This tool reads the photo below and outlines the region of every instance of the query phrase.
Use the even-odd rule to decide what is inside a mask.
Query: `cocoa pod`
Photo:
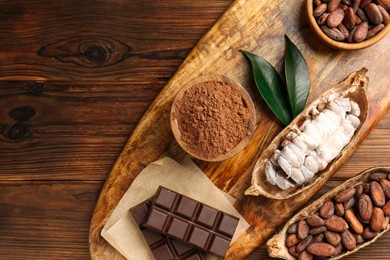
[[[352,229],[353,229],[356,234],[362,234],[364,229],[362,223],[359,221],[354,212],[352,209],[347,209],[345,213],[345,218],[349,224]]]
[[[324,232],[324,235],[326,239],[326,241],[330,244],[334,246],[338,246],[341,242],[341,238],[340,234],[332,231],[328,231]]]
[[[362,184],[358,184],[360,185],[356,186],[356,189],[355,198],[359,199],[360,197],[363,193],[363,186]]]
[[[387,24],[388,24],[390,20],[390,16],[388,12],[380,5],[378,5],[379,10],[380,9],[382,15],[383,21],[382,19],[382,23],[386,25]]]
[[[368,31],[368,23],[366,22],[364,22],[358,26],[353,36],[353,41],[357,43],[360,42],[361,42],[366,38]]]
[[[356,192],[356,190],[355,188],[352,188],[342,191],[335,196],[334,198],[336,202],[340,202],[341,203],[346,201],[353,197]]]
[[[305,250],[307,246],[311,244],[313,240],[313,236],[311,235],[309,235],[299,243],[296,247],[296,251],[299,253]]]
[[[313,14],[314,17],[318,17],[325,13],[327,9],[327,4],[323,3],[325,4],[322,4],[318,6],[314,9]]]
[[[355,239],[357,244],[361,244],[364,243],[364,239],[362,235],[354,234]]]
[[[381,179],[380,182],[379,182],[382,188],[387,199],[390,199],[390,181],[389,181],[386,179]],[[378,26],[380,26],[379,24]],[[383,24],[382,25],[383,27]]]
[[[344,21],[343,21],[345,26],[348,30],[352,30],[355,26],[355,21],[356,21],[355,17],[355,13],[353,9],[350,6],[346,11]]]
[[[317,18],[317,22],[319,25],[323,25],[325,24],[327,19],[329,15],[329,13],[325,13],[323,14],[319,17]]]
[[[305,220],[300,220],[298,223],[297,230],[297,234],[298,238],[302,240],[306,238],[308,236],[309,232],[309,227]]]
[[[288,235],[286,239],[286,243],[285,243],[287,247],[292,247],[296,245],[300,242],[300,240],[297,236],[296,234],[292,234]]]
[[[366,227],[363,232],[363,235],[362,235],[364,239],[368,240],[374,238],[379,232],[372,231],[369,227]]]
[[[348,230],[345,230],[345,231],[341,233],[341,241],[344,246],[347,250],[351,251],[356,248],[356,240],[352,233]]]
[[[330,13],[332,12],[338,8],[340,4],[340,0],[330,0],[327,7],[328,7],[328,12]]]
[[[373,1],[371,0],[362,0],[360,4],[360,8],[364,8],[363,9],[369,5],[367,4],[369,4]]]
[[[343,205],[345,210],[352,208],[356,203],[356,201],[355,197],[351,197],[351,198],[346,201],[345,201]]]
[[[368,22],[368,19],[366,15],[363,10],[359,8],[356,13],[363,22]]]
[[[374,181],[373,180],[370,184],[371,193],[371,197],[374,205],[381,208],[385,205],[386,201],[384,192],[381,186],[378,182]]]
[[[344,203],[336,203],[335,206],[335,211],[336,215],[340,217],[344,216],[345,212],[345,210],[343,204]]]
[[[307,249],[308,252],[313,255],[323,257],[328,257],[334,255],[334,254],[336,250],[333,246],[327,243],[319,242],[321,243],[313,243],[308,246]]]
[[[384,215],[386,216],[390,216],[390,201],[388,201],[383,208]]]
[[[320,234],[315,235],[313,239],[313,242],[319,242],[323,241],[324,237],[324,233],[320,233]]]
[[[376,2],[388,11],[390,10],[390,0],[376,0]]]
[[[373,210],[373,212],[372,216],[370,220],[370,227],[373,231],[377,232],[381,231],[381,230],[383,226],[384,217],[384,213],[382,209],[377,207],[376,206]]]
[[[348,225],[344,219],[339,217],[335,215],[333,215],[333,216],[325,220],[325,227],[330,230],[333,231],[338,232],[342,232],[348,229]]]
[[[290,226],[287,230],[287,232],[290,234],[298,232],[297,231],[297,223],[294,223],[291,225]]]
[[[312,227],[314,227],[323,226],[325,222],[322,218],[317,215],[313,214],[310,214],[307,218],[306,220],[308,224]]]
[[[359,214],[362,219],[367,221],[371,218],[373,210],[373,207],[371,199],[368,195],[364,194],[360,197],[358,204]]]
[[[382,14],[380,10],[376,4],[372,3],[371,3],[365,8],[365,12],[368,18],[372,23],[376,25],[381,24],[383,19]]]
[[[296,246],[294,246],[289,248],[288,247],[288,252],[295,257],[298,257],[300,253],[299,254],[296,250]]]
[[[315,227],[311,229],[310,228],[309,234],[314,235],[316,235],[324,232],[328,229],[324,226],[318,226],[320,227]]]
[[[345,15],[344,11],[340,8],[335,9],[337,10],[332,11],[329,15],[327,19],[327,23],[328,27],[333,28],[334,28],[341,24],[343,20]]]
[[[321,208],[319,212],[321,217],[325,219],[330,217],[334,215],[334,203],[332,201],[328,201],[324,203],[324,204]]]
[[[371,181],[375,181],[379,182],[382,179],[386,179],[387,175],[387,173],[381,172],[374,172],[376,173],[371,173],[369,176],[369,180]]]
[[[360,5],[361,1],[362,0],[355,0],[353,4],[352,3],[352,8],[354,11],[356,13]]]
[[[298,260],[311,260],[313,259],[313,255],[309,254],[307,251],[303,251],[303,253],[302,251],[298,257]]]

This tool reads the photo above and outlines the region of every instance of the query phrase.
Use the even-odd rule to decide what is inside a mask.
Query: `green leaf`
[[[303,56],[299,50],[289,38],[285,34],[286,46],[285,69],[285,74],[288,93],[289,98],[292,111],[293,117],[295,117],[304,109],[307,99],[309,91],[310,85],[310,80],[308,71],[307,66],[305,60]]]
[[[287,94],[284,86],[280,76],[271,64],[270,64],[264,59],[256,55],[246,51],[242,50],[243,54],[250,60],[252,67],[253,75],[258,89],[263,98],[267,104],[273,112],[279,119],[284,125],[288,125],[292,121],[292,117],[289,105],[288,104]]]

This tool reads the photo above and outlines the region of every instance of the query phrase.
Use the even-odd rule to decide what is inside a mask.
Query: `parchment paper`
[[[240,215],[232,205],[234,199],[218,189],[198,167],[189,159],[182,165],[167,157],[150,164],[139,174],[120,201],[105,225],[101,233],[104,238],[127,259],[154,259],[138,227],[131,216],[129,210],[132,207],[153,196],[160,185],[178,192],[240,218],[239,224],[233,237],[233,241],[247,229],[249,225]],[[208,259],[212,259],[209,255]]]

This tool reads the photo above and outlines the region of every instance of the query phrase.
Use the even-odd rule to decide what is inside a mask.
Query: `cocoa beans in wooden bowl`
[[[390,216],[390,167],[375,167],[367,170],[330,191],[297,213],[278,233],[268,241],[267,245],[270,256],[286,259],[313,259],[313,257],[323,257],[333,259],[338,259],[355,252],[373,243],[390,228],[389,222]]]
[[[337,49],[346,50],[353,50],[362,49],[371,46],[383,38],[390,30],[390,0],[307,0],[307,12],[309,23],[316,34],[328,45]]]

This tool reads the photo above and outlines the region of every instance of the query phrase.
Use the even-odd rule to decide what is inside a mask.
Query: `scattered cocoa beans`
[[[344,41],[352,43],[357,43],[372,38],[382,30],[390,21],[390,0],[378,0],[374,1],[370,0],[313,0],[313,15],[316,19],[317,23],[321,28],[325,35],[334,40],[339,41]],[[374,175],[372,180],[379,182],[381,178],[379,173],[378,177]]]

